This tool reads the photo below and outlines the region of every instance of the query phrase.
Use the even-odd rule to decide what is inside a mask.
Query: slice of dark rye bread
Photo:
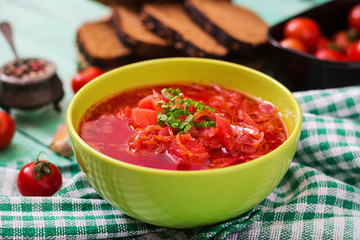
[[[185,56],[198,57],[222,58],[226,57],[228,53],[228,49],[219,43],[211,36],[201,29],[201,27],[194,22],[186,12],[183,4],[171,3],[165,3],[161,4],[157,3],[145,3],[142,9],[141,18],[146,27],[172,43],[176,50]]]
[[[133,6],[126,5],[112,5],[112,23],[116,30],[118,38],[128,47],[132,49],[135,53],[141,56],[152,57],[160,57],[173,56],[176,54],[171,44],[166,40],[160,37],[145,27],[140,18],[140,12],[141,8]]]
[[[99,21],[86,23],[81,26],[78,30],[76,36],[76,42],[78,50],[80,64],[84,66],[91,65],[99,67],[106,70],[130,63],[139,60],[139,57],[135,56],[132,51],[121,43],[117,37],[115,30],[109,20],[101,20]]]
[[[244,57],[256,56],[263,50],[266,42],[266,37],[268,26],[262,19],[253,12],[225,0],[185,0],[185,7],[190,16],[206,31],[214,37],[217,41],[230,49],[230,51],[235,52]]]

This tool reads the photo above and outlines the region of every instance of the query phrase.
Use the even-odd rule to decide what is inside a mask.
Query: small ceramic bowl
[[[35,109],[47,104],[53,103],[56,110],[60,110],[58,103],[62,98],[64,94],[62,83],[56,73],[55,65],[48,60],[36,58],[28,58],[26,59],[20,59],[20,62],[13,61],[6,64],[0,68],[0,107],[8,111],[12,108],[27,110]]]
[[[271,58],[269,61],[269,74],[281,82],[292,91],[297,91],[313,89],[335,88],[360,84],[360,61],[355,62],[331,61],[319,59],[310,54],[298,52],[291,49],[281,47],[279,42],[283,39],[283,28],[290,19],[297,17],[309,17],[316,21],[319,25],[323,35],[329,38],[337,31],[346,29],[347,25],[347,16],[351,8],[357,4],[360,4],[358,0],[339,0],[326,3],[299,14],[283,21],[271,27],[268,32],[267,39],[272,48]]]
[[[180,228],[198,227],[212,224],[231,219],[242,214],[251,209],[265,199],[280,182],[288,169],[296,150],[301,128],[302,118],[301,110],[298,103],[290,91],[277,81],[266,75],[257,71],[237,64],[216,60],[193,58],[169,58],[141,62],[124,66],[104,74],[90,82],[75,95],[68,108],[66,120],[70,138],[77,160],[92,186],[108,201],[114,206],[133,218],[152,224],[165,227]],[[147,168],[126,163],[107,156],[97,151],[83,141],[78,134],[79,124],[85,112],[94,104],[115,92],[148,84],[182,82],[218,83],[229,88],[235,88],[271,102],[278,107],[288,126],[289,132],[289,138],[279,147],[266,155],[252,161],[229,167],[209,170],[187,171],[178,171]]]

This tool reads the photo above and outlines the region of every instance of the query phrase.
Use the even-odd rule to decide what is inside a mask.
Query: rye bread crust
[[[204,13],[191,3],[191,0],[185,0],[184,5],[187,12],[197,24],[199,24],[202,28],[205,31],[215,38],[219,43],[225,46],[231,50],[229,56],[234,57],[238,56],[241,57],[249,58],[253,59],[258,57],[264,54],[268,49],[266,42],[259,44],[254,45],[254,44],[242,41],[235,38],[221,28],[215,23],[210,20]]]
[[[89,65],[96,66],[104,70],[108,70],[111,69],[127,64],[137,61],[141,60],[143,60],[138,57],[134,55],[118,56],[120,57],[112,58],[105,58],[93,57],[86,49],[80,36],[77,34],[76,40],[77,48],[79,52],[82,56],[84,59],[79,58],[78,61],[79,59],[80,64],[84,66]],[[85,60],[86,62],[83,61]]]
[[[149,57],[167,57],[176,55],[176,52],[170,44],[165,43],[155,43],[150,41],[142,40],[133,36],[124,29],[122,22],[123,20],[117,8],[121,8],[124,6],[112,6],[113,11],[112,12],[111,21],[116,31],[116,33],[119,39],[124,45],[128,47],[136,54],[140,56]],[[137,11],[135,8],[130,11]],[[140,8],[139,10],[139,16],[140,14]]]
[[[167,39],[180,54],[184,56],[195,57],[200,57],[213,58],[222,59],[226,58],[226,55],[215,55],[207,52],[199,48],[190,42],[185,40],[183,36],[179,33],[173,29],[167,26],[155,17],[143,10],[141,13],[141,19],[147,28],[155,33],[161,37]]]

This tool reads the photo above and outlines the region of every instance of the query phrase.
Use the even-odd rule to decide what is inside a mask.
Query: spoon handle
[[[19,57],[16,50],[13,39],[12,34],[12,30],[10,24],[7,22],[2,22],[0,25],[0,29],[4,35],[12,49],[14,54],[17,61],[18,63],[19,61]]]

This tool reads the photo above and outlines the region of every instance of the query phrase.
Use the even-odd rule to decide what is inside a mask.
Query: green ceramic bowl
[[[91,184],[102,196],[114,206],[133,218],[152,224],[165,227],[180,228],[186,228],[203,226],[225,221],[240,215],[254,207],[267,197],[279,183],[288,169],[296,150],[299,138],[302,120],[301,110],[298,103],[289,90],[267,75],[243,66],[223,61],[195,58],[169,58],[146,61],[128,65],[109,72],[95,79],[80,90],[73,98],[68,108],[66,120],[71,142],[78,162]],[[216,82],[224,86],[241,90],[271,102],[278,107],[288,126],[290,134],[288,139],[278,148],[264,156],[249,162],[225,168],[210,170],[188,171],[177,171],[153,169],[134,165],[119,161],[105,155],[95,150],[83,141],[78,134],[79,123],[86,110],[101,99],[118,91],[146,84],[181,82]]]

